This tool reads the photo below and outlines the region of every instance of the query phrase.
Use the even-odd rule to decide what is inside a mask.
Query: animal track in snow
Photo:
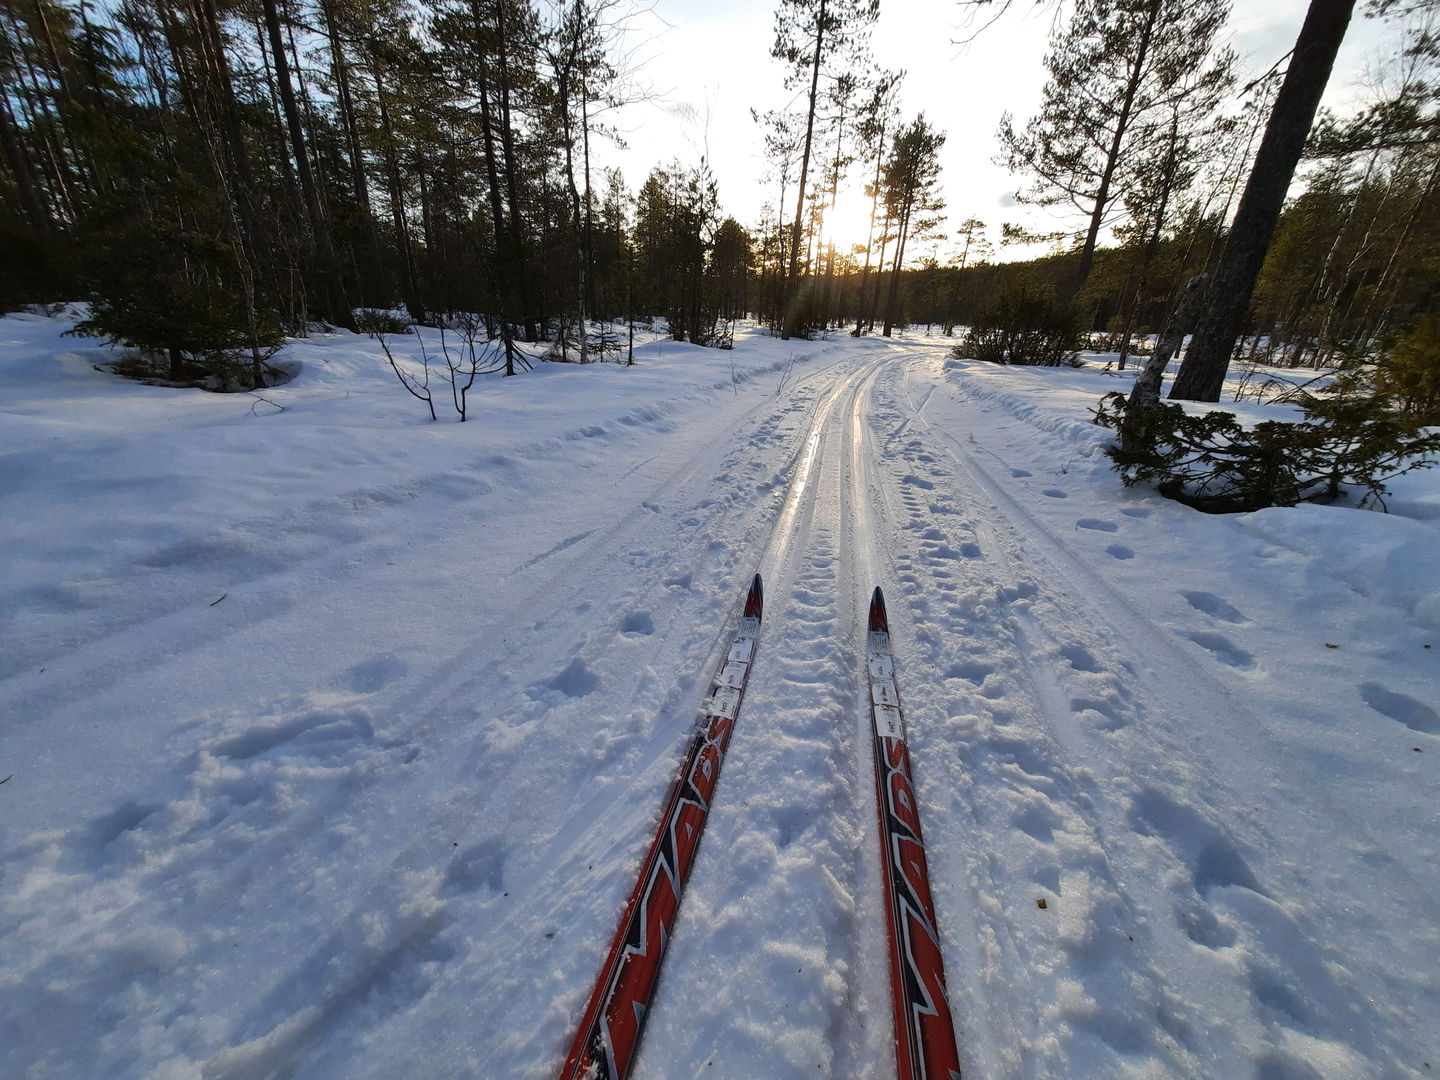
[[[997,600],[1002,603],[1012,603],[1018,600],[1025,600],[1032,599],[1039,594],[1039,589],[1033,582],[1022,581],[1011,587],[1002,587],[996,590]]]
[[[1120,713],[1118,702],[1086,697],[1071,698],[1070,706],[1074,713],[1094,712],[1101,719],[1097,725],[1102,731],[1113,732],[1129,726],[1131,721]]]
[[[1132,802],[1129,816],[1132,827],[1140,834],[1155,837],[1166,844],[1189,872],[1192,890],[1177,886],[1174,892],[1174,916],[1176,924],[1190,940],[1208,949],[1218,950],[1233,946],[1238,938],[1235,926],[1224,912],[1213,907],[1211,901],[1212,893],[1221,888],[1240,887],[1262,896],[1267,894],[1230,838],[1194,811],[1154,789],[1143,789]]]
[[[1062,824],[1058,815],[1047,807],[1039,805],[1031,805],[1015,815],[1012,825],[1041,843],[1052,843],[1054,839],[1054,830]]]
[[[1216,889],[1237,886],[1264,896],[1269,895],[1259,883],[1245,860],[1230,837],[1195,811],[1151,787],[1140,791],[1131,803],[1130,822],[1137,832],[1163,840],[1190,869],[1195,892],[1205,898]]]
[[[148,817],[164,808],[158,804],[144,804],[129,799],[112,811],[94,820],[86,832],[83,844],[93,858],[100,859],[108,846],[127,833],[132,832],[141,826]]]
[[[1222,837],[1209,843],[1199,852],[1194,865],[1194,883],[1197,892],[1205,897],[1218,888],[1241,887],[1262,895],[1266,895],[1245,860],[1228,840]]]
[[[475,893],[483,890],[499,895],[504,889],[503,874],[507,847],[497,839],[491,838],[470,846],[455,857],[446,872],[441,891],[442,896],[451,896]]]
[[[293,741],[302,740],[305,748],[313,751],[354,738],[372,739],[374,733],[365,710],[350,709],[339,712],[328,710],[312,711],[274,723],[257,725],[241,732],[214,740],[205,747],[213,755],[239,761],[252,759]]]
[[[360,694],[369,694],[377,692],[407,673],[408,665],[402,660],[392,654],[381,654],[353,666],[346,671],[342,679],[343,685],[353,693]]]
[[[1180,594],[1195,609],[1216,619],[1237,624],[1245,623],[1249,621],[1246,617],[1224,599],[1209,592],[1181,590]]]
[[[544,688],[557,691],[571,698],[583,697],[598,689],[600,685],[600,677],[589,669],[582,658],[577,657],[560,672],[542,684]]]
[[[950,666],[945,673],[947,678],[964,679],[979,687],[994,670],[992,666],[975,661],[960,661]]]
[[[1075,669],[1083,672],[1098,673],[1104,669],[1089,651],[1078,645],[1069,645],[1061,648],[1058,653]]]
[[[1440,716],[1433,708],[1405,694],[1389,690],[1377,683],[1363,683],[1359,688],[1362,699],[1374,710],[1418,732],[1440,736]]]
[[[932,562],[943,560],[955,560],[961,557],[961,553],[954,548],[946,544],[940,544],[930,543],[923,550],[927,559]]]
[[[1055,768],[1044,749],[1026,740],[992,735],[988,739],[989,748],[999,762],[1006,765],[1012,765],[1028,777],[1049,781],[1055,777]]]
[[[1118,525],[1113,522],[1101,519],[1089,518],[1083,518],[1076,521],[1077,528],[1112,533],[1118,531]]]
[[[1226,665],[1241,670],[1248,670],[1255,666],[1254,656],[1247,651],[1231,642],[1222,635],[1205,632],[1191,632],[1183,636],[1210,652],[1217,660]]]
[[[653,618],[648,611],[641,610],[628,613],[622,621],[621,632],[630,635],[647,636],[654,633],[655,626]]]

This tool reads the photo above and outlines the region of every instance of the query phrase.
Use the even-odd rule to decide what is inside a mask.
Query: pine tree
[[[808,85],[800,153],[794,219],[790,233],[783,291],[781,295],[782,337],[789,337],[797,327],[791,308],[798,296],[802,226],[821,89],[820,80],[828,59],[846,56],[861,45],[878,16],[879,0],[781,0],[776,10],[776,35],[770,54],[791,66],[789,85]]]
[[[1086,218],[1073,274],[1060,291],[1062,302],[1073,298],[1089,277],[1102,228],[1125,218],[1126,204],[1140,189],[1147,148],[1162,140],[1167,122],[1181,114],[1191,126],[1204,126],[1230,81],[1233,59],[1228,50],[1215,51],[1214,42],[1228,15],[1229,0],[1080,0],[1067,28],[1053,38],[1046,64],[1049,73],[1040,110],[1019,133],[1007,113],[998,133],[1004,150],[998,163],[1033,176],[1035,185],[1021,192],[1020,200],[1040,205],[1069,205]]]
[[[929,125],[921,114],[896,136],[891,154],[885,165],[883,177],[887,215],[894,224],[896,240],[882,335],[889,338],[900,315],[898,304],[900,276],[904,264],[907,244],[910,240],[935,235],[940,219],[935,216],[944,206],[937,191],[940,171],[938,155],[946,136]]]

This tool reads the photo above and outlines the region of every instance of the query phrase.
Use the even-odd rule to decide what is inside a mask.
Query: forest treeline
[[[1121,342],[1162,329],[1185,282],[1205,273],[1241,315],[1211,336],[1239,335],[1290,361],[1317,362],[1414,329],[1436,310],[1440,247],[1436,0],[1377,0],[1371,13],[1399,20],[1398,45],[1362,112],[1311,122],[1354,0],[1314,0],[1294,53],[1261,78],[1242,84],[1225,38],[1230,11],[1224,0],[1078,0],[1053,29],[1043,99],[1034,116],[1001,124],[998,155],[1019,177],[1021,202],[1053,207],[1076,225],[1041,237],[1006,224],[1006,240],[1050,242],[1059,253],[1026,263],[997,263],[981,220],[946,225],[938,157],[946,134],[898,107],[903,74],[877,68],[867,50],[879,0],[778,0],[771,56],[787,70],[792,106],[758,116],[774,194],[761,220],[744,224],[725,214],[707,161],[657,167],[632,191],[620,173],[591,165],[614,111],[640,94],[625,61],[625,7],[600,0],[0,0],[0,307],[81,297],[92,303],[85,329],[160,357],[176,380],[221,364],[240,383],[264,383],[267,359],[283,338],[318,322],[355,327],[358,312],[402,309],[417,323],[476,313],[509,371],[523,358],[514,342],[546,343],[556,357],[584,361],[613,355],[614,336],[593,333],[596,324],[659,316],[676,339],[725,346],[734,320],[754,316],[784,335],[1026,323],[1049,335],[1108,330]],[[840,248],[826,225],[843,188],[861,183],[871,203],[867,242]],[[1289,139],[1305,185],[1278,211],[1296,161],[1278,169]],[[1253,293],[1233,287],[1259,243]]]

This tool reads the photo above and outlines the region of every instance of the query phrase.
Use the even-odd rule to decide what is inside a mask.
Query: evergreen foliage
[[[1020,132],[1007,113],[998,133],[1004,153],[999,160],[1013,171],[1030,174],[1034,184],[1021,192],[1022,200],[1043,206],[1068,205],[1085,218],[1074,272],[1061,291],[1062,300],[1074,297],[1089,276],[1101,228],[1156,219],[1159,228],[1180,192],[1193,180],[1195,162],[1217,130],[1217,108],[1233,82],[1234,54],[1214,45],[1230,11],[1226,0],[1080,0],[1066,27],[1054,35],[1046,64],[1049,73],[1040,110]]]
[[[1416,424],[1440,425],[1440,315],[1430,314],[1421,318],[1413,329],[1392,341],[1381,353],[1376,363],[1373,377],[1375,390],[1393,400],[1403,415]]]
[[[453,326],[469,312],[502,344],[507,374],[526,363],[515,341],[554,341],[561,356],[583,360],[615,356],[613,334],[597,339],[591,321],[636,316],[648,298],[678,287],[688,292],[665,298],[687,340],[719,342],[719,308],[733,319],[749,300],[748,239],[737,224],[721,238],[722,286],[692,287],[707,274],[719,216],[713,179],[687,176],[668,205],[677,245],[647,279],[632,247],[629,195],[619,174],[591,176],[591,140],[608,137],[603,117],[623,100],[622,12],[612,0],[571,0],[544,7],[521,0],[267,0],[239,7],[202,0],[0,0],[0,245],[0,302],[7,306],[83,297],[93,306],[83,331],[133,346],[175,377],[253,387],[267,380],[264,358],[286,334],[304,334],[315,321],[353,326],[356,311],[406,309],[413,323]]]
[[[1106,451],[1127,486],[1152,482],[1161,494],[1209,513],[1242,512],[1309,501],[1331,502],[1350,489],[1363,493],[1358,505],[1383,504],[1386,481],[1413,469],[1430,467],[1440,452],[1440,432],[1422,430],[1399,414],[1385,394],[1298,396],[1304,419],[1298,422],[1264,421],[1248,429],[1231,413],[1216,410],[1190,415],[1179,404],[1133,404],[1123,394],[1111,393],[1103,399],[1095,414],[1097,424],[1117,431],[1120,440]]]
[[[1041,291],[1022,288],[1012,292],[1002,292],[976,315],[966,335],[952,352],[958,358],[971,358],[993,363],[1032,366],[1078,366],[1077,351],[1081,343],[1073,310]]]

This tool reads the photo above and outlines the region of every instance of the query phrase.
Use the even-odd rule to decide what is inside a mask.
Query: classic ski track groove
[[[711,856],[698,859],[652,1011],[652,1024],[674,1031],[704,986],[716,943],[730,932],[725,914],[736,901],[725,862],[713,855],[755,832],[778,835],[776,858],[784,860],[788,834],[798,830],[845,838],[843,843],[818,845],[820,862],[791,871],[820,886],[812,891],[777,895],[777,903],[803,903],[813,910],[813,933],[800,943],[767,936],[763,925],[749,926],[745,934],[779,957],[793,954],[800,969],[815,974],[815,989],[805,1000],[773,1003],[773,1009],[806,1040],[815,1031],[825,1036],[774,1062],[775,1075],[874,1076],[874,1063],[891,1056],[888,975],[883,947],[884,922],[878,886],[868,885],[874,814],[868,743],[859,743],[853,717],[863,700],[855,678],[856,652],[848,632],[859,610],[856,592],[868,573],[846,538],[865,502],[854,498],[851,458],[857,420],[870,387],[894,351],[860,362],[816,405],[794,460],[812,463],[808,474],[797,473],[758,565],[767,583],[767,629],[747,694],[746,715],[737,728],[706,834]],[[737,1032],[723,1029],[683,1040],[684,1046],[642,1046],[633,1076],[638,1080],[672,1076],[703,1065],[706,1076],[737,1077],[725,1051]],[[793,767],[813,767],[817,759],[826,763],[823,796],[812,795],[762,809],[763,791]],[[879,983],[869,976],[870,960],[861,957],[877,933],[882,940]]]
[[[1031,723],[1019,717],[1004,729],[1007,737],[1028,739],[1031,757],[1060,782],[1059,791],[1048,795],[1051,807],[1063,799],[1074,812],[1066,817],[1069,830],[1088,830],[1095,846],[1103,853],[1090,869],[1093,890],[1115,893],[1127,925],[1135,925],[1135,915],[1107,857],[1105,837],[1091,811],[1089,790],[1073,776],[1068,761],[1071,743],[1056,730],[1069,718],[1064,700],[1037,665],[1033,648],[1003,609],[1000,614],[973,615],[969,620],[974,632],[995,641],[1010,638],[1019,684],[1030,703]],[[1001,942],[1014,957],[1006,975],[1044,970],[1054,966],[1054,960],[1015,933],[1016,920],[1033,902],[1033,897],[1017,897],[988,868],[994,865],[996,845],[1003,844],[1006,831],[1002,822],[981,819],[977,820],[977,843],[968,845],[972,894],[962,905],[944,905],[937,898],[941,918],[956,906],[982,913],[983,931],[971,924],[969,941],[988,939]],[[968,568],[979,570],[960,592],[953,579],[932,568],[930,584],[923,587],[912,580],[907,590],[917,621],[929,621],[931,604],[961,604],[991,597],[1029,599],[1024,566],[1003,555],[987,575],[984,560],[971,557]],[[1058,1006],[1047,987],[1030,982],[1027,991],[1013,985],[969,986],[967,997],[977,1002],[998,996],[1007,1002],[1005,1012],[1029,1016],[1038,1041],[1058,1018],[1045,1012]],[[929,429],[919,409],[903,409],[904,419],[890,435],[891,460],[908,470],[907,476],[936,475],[933,458],[915,449],[915,432]],[[1127,988],[1121,983],[1138,978],[1159,999],[1154,966],[1141,961],[1121,962],[1111,954],[1103,963],[1112,998],[1143,993],[1139,987]],[[1009,1063],[1019,1075],[1050,1076],[1064,1072],[1065,1062],[1026,1045],[987,1049]],[[981,551],[995,554],[1005,549],[986,522],[974,519],[973,511],[947,530],[938,522],[924,530],[927,538],[941,532],[948,547],[959,548],[967,523]],[[969,778],[973,770],[981,770],[981,782],[989,753],[981,752],[962,773],[967,774],[966,795],[983,802],[990,797],[985,785]],[[957,1001],[962,1026],[961,1047],[970,1039],[989,1041],[981,1020]],[[906,553],[907,572],[911,577],[928,563],[922,547]],[[1168,1076],[1195,1075],[1183,1059],[1170,1058],[1165,1064]],[[936,890],[943,896],[957,877],[940,873],[946,885]],[[937,677],[928,684],[933,694],[944,682]],[[950,978],[973,980],[973,973],[959,972]],[[1083,1025],[1085,1018],[1066,1015],[1065,1020]],[[1009,902],[998,908],[995,901],[1009,893]],[[940,668],[943,656],[933,653],[934,668]],[[933,840],[926,846],[933,851],[945,841]],[[962,493],[967,485],[958,484],[950,489]],[[1090,942],[1076,942],[1075,948],[1089,948]],[[916,520],[931,521],[929,512]],[[1012,707],[1016,695],[1005,695]],[[893,402],[895,390],[890,386],[888,396]],[[962,609],[951,607],[952,619]],[[917,779],[917,786],[928,787],[923,779]],[[909,442],[899,442],[908,431]]]
[[[1241,801],[1212,763],[1208,745],[1175,712],[1207,717],[1211,739],[1240,740],[1255,763],[1283,760],[1260,717],[1255,717],[1173,640],[1172,634],[1147,619],[1007,492],[958,432],[931,425],[923,413],[936,384],[965,395],[964,380],[944,381],[935,358],[922,358],[914,366],[926,368],[922,402],[914,403],[908,377],[897,376],[892,396],[908,419],[905,427],[952,468],[951,490],[976,494],[966,517],[983,552],[997,559],[1002,571],[983,592],[1014,605],[1015,614],[993,627],[1012,636],[1022,681],[1041,729],[1032,757],[1073,792],[1071,824],[1087,829],[1102,854],[1093,879],[1113,892],[1114,906],[1102,914],[1131,932],[1127,962],[1110,952],[1112,976],[1149,986],[1130,1010],[1139,1013],[1147,1000],[1156,1004],[1157,1031],[1165,1034],[1148,1049],[1162,1060],[1168,1075],[1200,1075],[1196,1057],[1223,1062],[1243,1044],[1270,1041],[1282,1052],[1276,1025],[1253,1014],[1243,1032],[1216,1030],[1205,1021],[1236,988],[1217,980],[1169,912],[1174,900],[1158,876],[1122,881],[1114,866],[1146,865],[1135,853],[1147,840],[1136,834],[1137,803],[1110,795],[1110,791],[1162,792],[1169,760],[1182,760],[1187,770],[1208,775],[1200,816],[1210,831],[1236,851],[1264,842],[1266,831],[1260,824],[1243,825],[1222,810]],[[1123,659],[1128,650],[1095,638],[1085,642],[1085,655],[1096,661],[1116,696],[1108,702],[1116,719],[1098,726],[1076,714],[1075,673],[1058,661],[1075,640],[1073,627],[1084,627],[1098,618],[1117,642],[1141,643],[1170,654],[1170,664],[1137,671]],[[1298,790],[1272,766],[1273,793],[1256,822],[1308,814],[1343,815],[1320,790]],[[1318,958],[1327,954],[1321,927],[1294,921],[1290,932],[1306,939]],[[1124,1038],[1101,1018],[1071,1017],[1080,1026],[1093,1022],[1101,1039]],[[1152,940],[1164,941],[1165,969],[1152,959]],[[1112,863],[1108,851],[1129,849],[1129,856]],[[1040,1068],[1039,1075],[1064,1067],[1062,1060]],[[1236,1057],[1230,1063],[1236,1075],[1248,1066]],[[1424,902],[1420,889],[1402,903]],[[1034,960],[1011,966],[1033,971]],[[913,450],[907,457],[912,465],[922,464]],[[1364,874],[1358,861],[1348,872]]]

